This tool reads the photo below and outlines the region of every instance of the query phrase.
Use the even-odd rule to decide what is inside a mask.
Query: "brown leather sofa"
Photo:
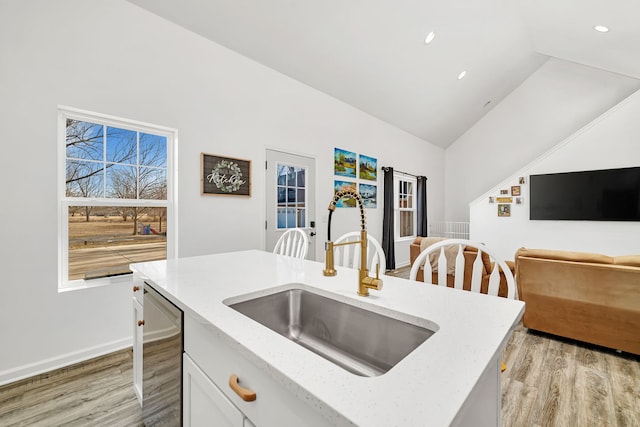
[[[516,279],[519,297],[527,303],[522,324],[528,328],[640,355],[640,255],[611,257],[599,254],[522,248],[516,252]]]
[[[470,290],[473,264],[477,256],[477,250],[474,248],[465,248],[463,255],[465,258],[465,267],[463,283],[463,289]],[[483,268],[481,286],[481,293],[487,293],[490,274],[493,270],[494,264],[486,253],[482,253]],[[422,249],[421,246],[424,237],[418,237],[410,244],[410,261],[412,266]],[[507,297],[507,285],[504,273],[500,272],[500,284],[498,296]],[[451,275],[447,275],[447,287],[454,287],[454,277]],[[424,275],[422,267],[418,272],[416,279],[423,282]],[[511,261],[505,261],[510,268],[513,275],[515,270],[515,264]],[[437,283],[437,271],[433,271],[432,276],[431,283]]]

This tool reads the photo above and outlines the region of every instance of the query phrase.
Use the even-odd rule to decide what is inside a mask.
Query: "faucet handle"
[[[376,279],[379,279],[379,273],[380,265],[378,262],[376,265]]]

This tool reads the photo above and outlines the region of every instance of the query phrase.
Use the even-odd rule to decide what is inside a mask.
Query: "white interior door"
[[[300,228],[305,229],[309,238],[309,248],[306,259],[315,260],[315,171],[315,158],[266,149],[266,160],[266,226],[265,250],[272,251],[281,235],[289,228]]]

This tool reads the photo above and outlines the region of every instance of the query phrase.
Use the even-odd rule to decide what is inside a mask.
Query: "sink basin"
[[[431,329],[328,298],[305,289],[294,288],[226,305],[296,343],[308,349],[354,374],[371,377],[384,374],[436,332]]]

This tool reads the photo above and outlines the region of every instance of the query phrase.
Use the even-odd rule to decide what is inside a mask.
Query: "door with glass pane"
[[[315,159],[308,157],[272,150],[266,150],[266,164],[266,230],[265,247],[266,251],[272,251],[277,241],[286,230],[292,228],[301,228],[306,230],[310,243],[307,259],[315,260],[315,192],[314,188],[315,170]]]

